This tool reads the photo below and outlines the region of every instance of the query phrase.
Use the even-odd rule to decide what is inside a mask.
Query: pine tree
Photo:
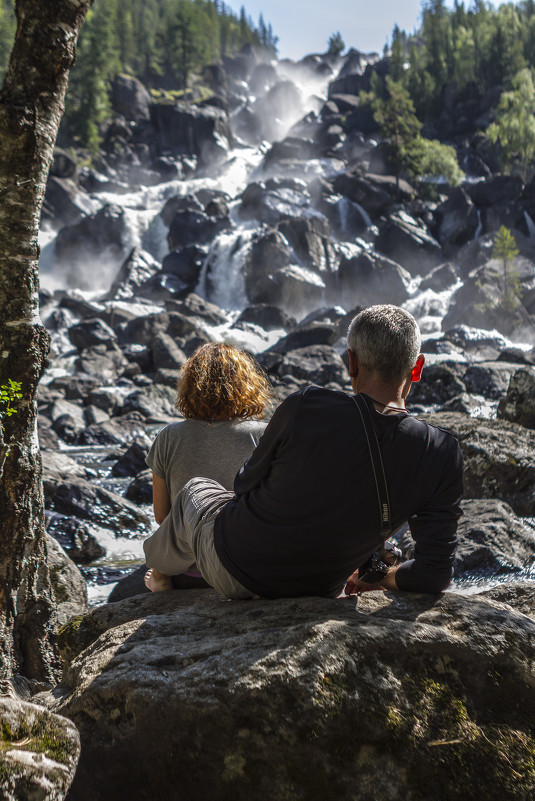
[[[503,300],[507,303],[512,303],[519,293],[520,289],[518,277],[514,272],[508,271],[509,264],[518,255],[519,251],[514,237],[512,233],[507,227],[502,225],[499,230],[494,240],[493,257],[502,261],[503,277]]]

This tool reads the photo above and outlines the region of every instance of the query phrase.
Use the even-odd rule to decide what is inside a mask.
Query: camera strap
[[[367,441],[376,489],[379,507],[380,533],[385,539],[392,530],[391,513],[385,472],[381,452],[371,411],[368,404],[360,392],[358,395],[352,397],[360,415]]]

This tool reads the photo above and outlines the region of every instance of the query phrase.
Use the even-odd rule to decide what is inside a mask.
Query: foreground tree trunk
[[[38,317],[38,233],[42,202],[59,124],[63,112],[68,73],[74,61],[77,36],[92,0],[16,0],[17,31],[8,69],[0,96],[0,385],[11,379],[21,382],[23,397],[17,404],[18,413],[3,419],[5,429],[0,439],[0,679],[18,672],[30,677],[43,680],[53,678],[55,663],[52,635],[53,604],[47,567],[40,455],[36,429],[36,389],[46,365],[48,350],[48,336]]]

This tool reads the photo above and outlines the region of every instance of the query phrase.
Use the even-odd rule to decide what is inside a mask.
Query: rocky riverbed
[[[79,746],[73,720],[82,738],[82,758],[69,798],[102,801],[128,794],[133,799],[169,799],[171,787],[184,799],[333,799],[349,793],[364,801],[381,795],[391,800],[530,799],[534,788],[533,749],[535,501],[534,185],[498,173],[496,161],[474,132],[450,133],[468,177],[458,189],[439,184],[433,196],[390,175],[372,119],[357,97],[388,64],[376,55],[350,52],[342,58],[311,56],[300,62],[267,63],[249,49],[213,73],[213,98],[197,106],[154,102],[138,81],[120,77],[114,91],[115,115],[95,166],[80,168],[71,154],[58,148],[48,186],[43,225],[41,316],[52,337],[51,363],[39,391],[39,440],[42,448],[50,562],[58,608],[64,679],[56,689],[13,680],[1,716],[10,729],[0,764],[0,785],[9,797],[63,798],[76,768]],[[452,589],[440,598],[373,593],[356,601],[308,599],[269,602],[224,602],[210,589],[144,596],[139,574],[120,596],[116,582],[141,562],[142,541],[152,530],[151,481],[143,459],[158,428],[177,417],[173,405],[178,369],[200,343],[224,338],[255,353],[281,398],[308,382],[349,392],[344,337],[348,322],[359,309],[376,301],[402,304],[416,316],[424,333],[427,367],[410,396],[410,409],[457,435],[464,453],[466,489]],[[513,230],[520,252],[514,264],[522,290],[504,307],[501,265],[492,258],[493,237],[502,223]],[[88,611],[87,584],[92,604],[105,600],[114,586],[114,602]],[[400,542],[410,555],[410,537]]]

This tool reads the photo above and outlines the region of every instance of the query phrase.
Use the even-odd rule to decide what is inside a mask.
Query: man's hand
[[[382,580],[376,583],[372,583],[361,581],[358,577],[358,570],[353,573],[348,579],[343,591],[343,595],[348,596],[355,595],[359,595],[365,592],[371,591],[398,590],[395,580],[395,575],[399,566],[392,566]]]

